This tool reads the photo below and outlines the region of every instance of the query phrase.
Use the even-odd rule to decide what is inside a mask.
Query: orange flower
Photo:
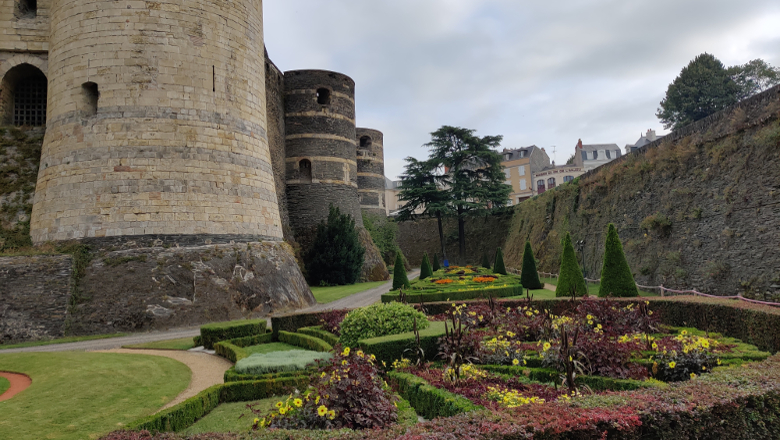
[[[440,279],[433,282],[435,284],[449,284],[453,282],[451,279]]]
[[[496,279],[497,278],[482,276],[478,276],[473,278],[473,281],[483,283],[491,283],[495,281]]]

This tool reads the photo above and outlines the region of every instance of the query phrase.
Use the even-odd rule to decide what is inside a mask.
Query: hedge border
[[[279,331],[278,341],[286,343],[295,346],[319,352],[329,352],[333,350],[333,347],[325,341],[319,338],[300,333],[296,333],[284,331]]]
[[[248,336],[252,336],[265,333],[266,331],[266,319],[258,319],[256,320],[243,320],[223,322],[206,324],[200,327],[200,341],[205,349],[213,349],[215,344],[219,342]]]
[[[338,345],[339,341],[339,337],[325,330],[320,326],[314,327],[303,327],[298,329],[296,333],[299,333],[318,338],[326,342],[332,346]]]
[[[626,379],[616,379],[605,377],[580,375],[575,378],[575,383],[579,386],[586,386],[594,390],[605,391],[631,391],[646,388],[659,388],[657,383],[638,380]],[[477,365],[481,369],[495,373],[515,377],[525,377],[533,381],[545,383],[549,382],[561,385],[561,373],[553,369],[543,368],[533,368],[522,366],[498,365]]]
[[[414,333],[408,332],[398,335],[391,335],[373,338],[364,339],[358,341],[358,347],[365,352],[376,356],[378,362],[384,362],[388,367],[395,361],[409,356],[404,353],[409,349],[414,350],[415,340]],[[420,344],[425,354],[426,359],[433,360],[438,354],[438,339],[445,335],[443,331],[439,334],[429,335],[421,334],[420,339]],[[402,335],[404,338],[400,339]]]
[[[447,417],[466,412],[482,409],[485,407],[475,405],[465,397],[435,387],[416,375],[391,370],[388,374],[388,378],[396,387],[400,395],[410,403],[417,413],[428,419],[439,417]]]
[[[488,295],[494,298],[504,298],[522,295],[523,291],[522,285],[518,284],[517,285],[487,289],[478,289],[462,291],[454,291],[414,293],[414,289],[405,292],[408,303],[412,304],[423,302],[460,301],[478,299],[487,299]],[[399,300],[399,292],[389,292],[381,296],[381,302],[387,303]]]
[[[217,354],[235,363],[242,359],[246,358],[248,354],[243,348],[255,345],[259,345],[273,342],[273,333],[265,333],[260,335],[237,338],[219,342],[214,345],[214,349]]]

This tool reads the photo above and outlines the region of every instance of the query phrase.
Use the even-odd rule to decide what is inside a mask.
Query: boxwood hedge
[[[200,341],[205,348],[212,349],[217,342],[243,337],[259,335],[266,332],[266,319],[260,319],[258,320],[248,320],[213,323],[205,325],[200,328]]]

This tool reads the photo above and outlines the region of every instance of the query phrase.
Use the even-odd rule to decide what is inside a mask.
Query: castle
[[[264,47],[262,1],[254,0],[211,1],[207,0],[1,0],[0,5],[0,113],[5,124],[46,127],[30,224],[33,243],[79,240],[106,251],[161,247],[295,241],[306,245],[318,223],[327,217],[330,203],[354,217],[366,249],[365,279],[387,279],[387,270],[362,225],[361,211],[385,215],[382,132],[355,127],[355,81],[340,73],[312,70],[281,72],[270,60]]]

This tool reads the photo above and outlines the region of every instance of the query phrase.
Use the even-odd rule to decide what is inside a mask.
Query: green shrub
[[[297,332],[306,335],[321,339],[326,342],[332,346],[338,345],[338,336],[325,330],[320,326],[314,327],[307,327],[299,328]]]
[[[567,232],[563,240],[563,250],[559,272],[559,277],[556,292],[556,297],[564,297],[571,296],[573,291],[578,296],[583,296],[588,293],[586,284],[581,270],[579,266],[569,233]]]
[[[272,328],[275,340],[278,340],[279,331],[297,332],[298,329],[302,327],[312,327],[321,325],[323,317],[331,311],[324,311],[322,312],[300,313],[281,316],[275,316],[271,318]]]
[[[193,337],[193,342],[196,348],[202,346],[202,339],[200,335]]]
[[[258,375],[268,373],[303,370],[306,366],[314,363],[319,360],[327,360],[332,356],[328,353],[317,352],[304,350],[290,350],[292,351],[275,352],[260,354],[253,354],[236,362],[235,369],[236,373],[244,375]]]
[[[433,272],[433,270],[429,261],[427,253],[425,253],[421,264],[421,271],[419,277],[421,280],[432,276]]]
[[[539,278],[535,260],[530,241],[526,241],[523,258],[521,277],[521,283],[525,289],[542,289],[543,285]]]
[[[334,348],[322,339],[304,334],[298,333],[294,333],[283,331],[279,331],[278,338],[279,342],[287,343],[287,344],[315,351],[320,352],[328,352]]]
[[[415,346],[415,336],[413,332],[407,332],[399,334],[359,340],[357,346],[367,353],[375,355],[379,363],[385,362],[386,365],[390,365],[396,360],[412,356]],[[430,323],[429,327],[419,331],[420,337],[420,345],[424,352],[426,359],[431,360],[436,358],[439,352],[438,339],[445,335],[445,329],[443,321],[435,321]]]
[[[203,391],[179,404],[158,413],[136,421],[127,426],[128,429],[137,431],[146,430],[153,433],[162,432],[174,432],[182,430],[192,425],[196,421],[209,413],[220,404],[220,392],[223,385],[219,384],[211,387]]]
[[[668,235],[671,231],[672,227],[672,223],[670,219],[663,214],[659,213],[654,214],[646,217],[640,224],[640,228],[650,231],[654,231],[663,236]]]
[[[439,264],[439,259],[438,255],[434,253],[433,258],[432,267],[432,271],[435,272],[441,269],[440,262]]]
[[[426,303],[430,302],[447,301],[459,301],[477,299],[485,299],[489,296],[496,298],[502,298],[523,295],[523,286],[519,284],[503,287],[487,288],[468,290],[447,290],[439,292],[417,292],[413,290],[408,291],[406,296],[407,302],[413,304],[422,302]],[[398,292],[389,292],[381,296],[381,301],[387,303],[398,300],[399,296]]]
[[[234,366],[224,372],[223,379],[225,383],[231,382],[250,381],[267,380],[298,377],[302,376],[309,377],[317,371],[313,368],[308,368],[304,370],[294,371],[288,371],[269,373],[258,375],[248,375],[240,374],[235,371],[235,366]]]
[[[403,255],[399,252],[397,255],[395,264],[394,268],[393,281],[393,290],[397,290],[403,288],[409,288],[410,286],[403,260]]]
[[[482,258],[482,267],[486,268],[487,269],[491,269],[491,266],[487,253],[483,253]]]
[[[388,379],[395,385],[400,395],[410,403],[417,413],[428,419],[439,417],[447,417],[484,408],[476,405],[464,397],[432,386],[425,380],[412,374],[392,371],[388,375]]]
[[[232,344],[226,341],[215,343],[214,348],[216,354],[229,360],[234,363],[238,362],[238,361],[247,357],[248,353],[241,347]]]
[[[330,285],[343,285],[354,284],[360,275],[363,265],[365,250],[360,243],[358,233],[355,227],[355,221],[349,214],[342,214],[338,208],[331,205],[327,221],[319,223],[314,241],[304,258],[309,284],[316,286],[324,282]]]
[[[497,250],[495,257],[495,262],[493,268],[493,272],[497,274],[507,275],[506,269],[504,264],[502,251],[500,247]]]
[[[257,320],[246,320],[216,323],[207,324],[200,328],[200,336],[203,346],[208,349],[213,349],[215,343],[222,341],[248,336],[252,336],[265,333],[266,329],[266,322],[264,318]]]
[[[395,302],[391,303],[381,303],[354,310],[348,313],[341,324],[340,342],[345,346],[354,347],[360,339],[364,339],[402,333],[412,331],[416,319],[418,329],[427,328],[429,324],[425,315],[409,305]]]
[[[615,296],[618,297],[635,297],[639,295],[638,290],[629,266],[625,257],[622,245],[614,224],[610,223],[608,227],[599,292],[599,297]]]

